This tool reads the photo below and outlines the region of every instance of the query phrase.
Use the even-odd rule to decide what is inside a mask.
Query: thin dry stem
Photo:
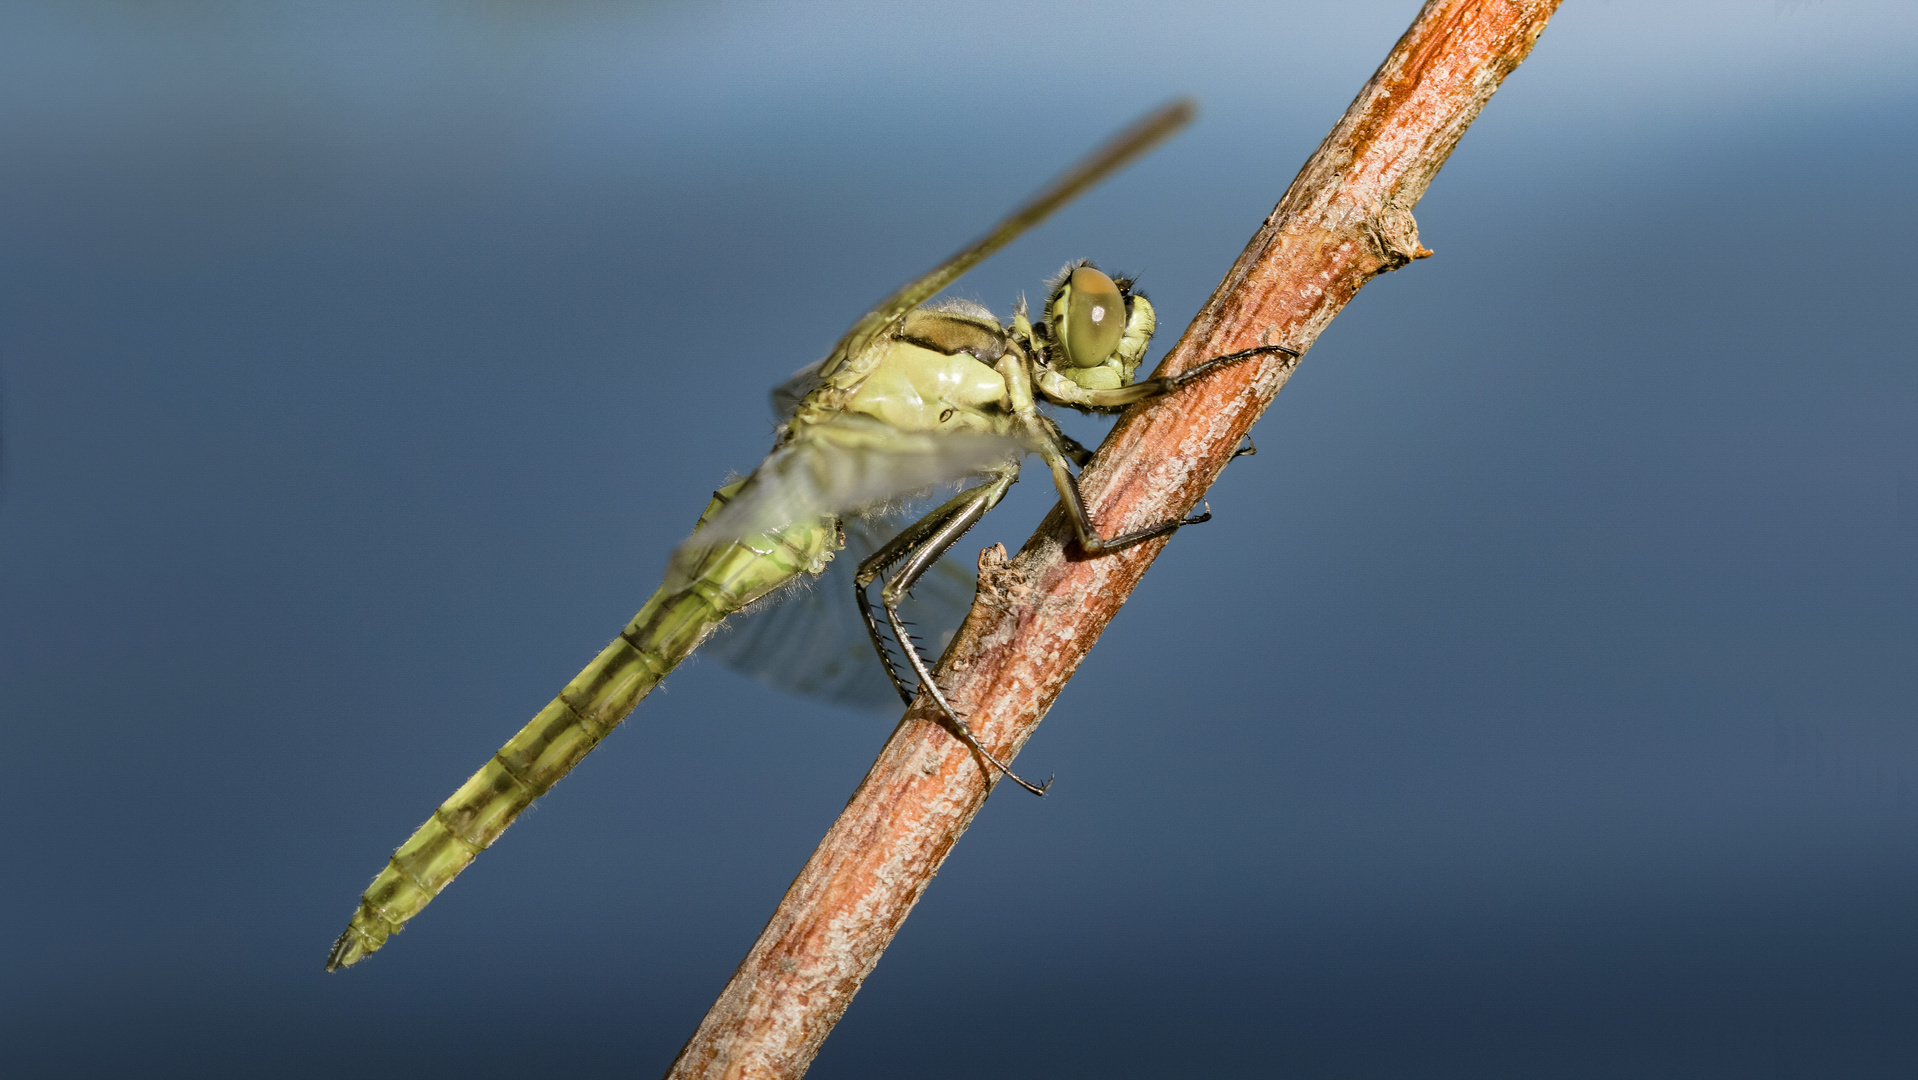
[[[1160,375],[1260,344],[1284,344],[1304,351],[1367,280],[1424,256],[1411,210],[1486,101],[1529,51],[1558,0],[1431,0],[1308,162],[1161,367]],[[998,779],[932,720],[923,702],[911,710],[810,860],[724,991],[675,1062],[670,1077],[799,1077]],[[981,597],[940,667],[939,680],[984,745],[1010,761],[1163,546],[1162,539],[1094,560],[1078,552],[1062,514],[1055,511],[1013,560],[995,548],[981,555]],[[1107,535],[1185,514],[1196,504],[1298,363],[1274,355],[1234,367],[1175,396],[1136,408],[1120,421],[1081,482],[1093,518]]]

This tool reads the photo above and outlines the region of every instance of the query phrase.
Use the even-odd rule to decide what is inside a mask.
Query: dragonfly
[[[772,452],[751,474],[716,491],[689,538],[671,554],[662,584],[619,635],[423,823],[388,859],[327,956],[328,972],[355,964],[380,948],[609,734],[656,685],[738,612],[748,625],[718,643],[731,662],[755,675],[783,665],[786,684],[844,696],[860,679],[803,657],[812,638],[759,611],[806,607],[805,581],[852,562],[853,602],[888,688],[907,704],[927,695],[940,724],[993,771],[1043,795],[981,744],[938,686],[901,609],[917,585],[970,606],[972,578],[943,556],[1006,495],[1027,455],[1037,455],[1049,470],[1079,544],[1089,556],[1104,555],[1205,520],[1204,512],[1106,538],[1090,518],[1073,472],[1093,456],[1039,409],[1040,403],[1106,413],[1170,393],[1221,368],[1269,353],[1299,354],[1286,346],[1264,345],[1201,363],[1176,376],[1133,381],[1157,324],[1153,307],[1128,277],[1111,277],[1086,260],[1066,265],[1035,322],[1021,297],[1007,325],[979,304],[951,299],[928,303],[972,267],[1189,123],[1195,106],[1182,99],[1149,114],[1101,146],[962,250],[891,294],[858,320],[823,359],[800,370],[772,394],[780,419]],[[887,537],[904,501],[956,484],[962,489]]]

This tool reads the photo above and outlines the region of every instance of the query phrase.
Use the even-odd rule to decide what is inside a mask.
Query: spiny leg
[[[1263,355],[1278,353],[1295,359],[1302,355],[1297,349],[1279,345],[1263,345],[1210,359],[1174,376],[1148,379],[1119,388],[1104,390],[1085,390],[1062,387],[1055,383],[1045,393],[1059,404],[1098,411],[1117,410],[1138,402],[1163,396],[1224,368]]]
[[[966,491],[900,536],[913,538],[905,545],[896,540],[861,566],[859,592],[864,604],[866,588],[885,564],[904,558],[902,567],[880,592],[888,623],[921,687],[939,710],[941,724],[973,752],[1022,787],[1036,795],[1043,795],[1051,781],[1044,786],[1034,785],[1013,772],[1005,762],[984,747],[946,699],[908,631],[897,605],[921,576],[1001,499],[1016,477],[1016,473],[1007,473],[984,485]],[[937,522],[932,528],[922,530],[919,526]],[[884,563],[879,562],[881,555],[889,556]]]
[[[1091,520],[1075,477],[1068,468],[1066,449],[1055,438],[1039,451],[1051,470],[1065,509],[1082,548],[1090,555],[1108,554],[1170,533],[1187,525],[1203,523],[1211,519],[1209,510],[1189,517],[1163,522],[1109,539],[1100,536]],[[1211,359],[1173,377],[1147,380],[1119,390],[1096,392],[1090,396],[1121,404],[1162,396],[1224,367],[1262,355],[1277,353],[1296,358],[1303,354],[1287,346],[1263,345]],[[1256,452],[1247,437],[1247,447],[1234,452],[1234,457]],[[1054,424],[1050,431],[1056,436],[1064,436]]]
[[[1035,795],[1044,796],[1052,781],[1050,777],[1044,785],[1035,785],[1015,773],[1008,764],[981,744],[966,722],[946,699],[906,629],[897,606],[898,599],[910,586],[972,523],[956,518],[950,537],[939,537],[927,543],[888,586],[882,590],[881,599],[895,636],[906,643],[905,655],[926,694],[930,697],[942,717],[942,725],[969,748],[1021,787]]]
[[[1065,433],[1052,418],[1041,414],[1040,418],[1058,444],[1063,453],[1076,465],[1082,468],[1090,464],[1095,452]]]
[[[943,726],[970,749],[979,755],[1015,783],[1035,795],[1044,796],[1052,783],[1051,777],[1044,785],[1036,785],[1026,780],[1010,769],[1008,765],[981,744],[966,723],[945,699],[916,648],[909,645],[903,650],[922,686],[940,712]],[[896,634],[905,639],[906,634],[895,605],[889,601],[884,604],[888,618]]]
[[[917,692],[905,685],[891,657],[871,605],[867,590],[879,578],[936,530],[950,521],[954,515],[961,513],[977,498],[998,483],[994,481],[961,492],[908,527],[860,563],[854,578],[856,604],[887,676],[903,703],[910,705]],[[900,640],[901,649],[910,649],[904,638]]]
[[[1161,393],[1170,392],[1223,367],[1258,356],[1276,353],[1295,359],[1303,356],[1299,350],[1280,345],[1262,345],[1207,360],[1175,376],[1147,381],[1162,384]]]
[[[1186,525],[1203,523],[1210,520],[1210,511],[1161,523],[1108,539],[1102,538],[1091,521],[1076,479],[1070,470],[1063,452],[1055,445],[1046,444],[1036,448],[1051,472],[1063,506],[1082,548],[1090,555],[1096,556],[1111,553],[1150,539],[1168,534]]]

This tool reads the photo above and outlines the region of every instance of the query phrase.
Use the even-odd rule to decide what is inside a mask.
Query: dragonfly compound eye
[[[1108,276],[1090,265],[1083,265],[1073,270],[1065,287],[1065,313],[1058,326],[1067,362],[1074,367],[1083,368],[1095,367],[1105,362],[1118,347],[1124,333],[1127,317],[1124,300],[1116,283]]]

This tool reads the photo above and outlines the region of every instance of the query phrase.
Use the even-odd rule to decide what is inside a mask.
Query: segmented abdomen
[[[353,918],[328,955],[327,971],[349,966],[378,949],[501,834],[516,817],[574,767],[679,663],[729,615],[804,573],[819,573],[837,548],[836,522],[825,519],[799,523],[708,550],[683,584],[668,584],[655,593],[621,634],[441,806],[394,854],[363,895]],[[699,522],[703,525],[741,485],[736,483],[717,492]]]

